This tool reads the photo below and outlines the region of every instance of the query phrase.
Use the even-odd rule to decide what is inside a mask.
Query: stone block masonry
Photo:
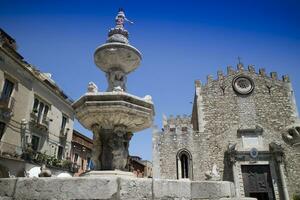
[[[83,177],[61,178],[8,178],[0,179],[0,200],[7,199],[23,200],[26,199],[65,199],[87,199],[110,200],[120,200],[124,199],[129,200],[185,200],[191,199],[193,200],[212,199],[222,199],[220,198],[230,199],[235,197],[235,195],[233,183],[225,181],[191,181],[187,179],[180,180],[152,179],[135,178],[111,176],[105,177]]]

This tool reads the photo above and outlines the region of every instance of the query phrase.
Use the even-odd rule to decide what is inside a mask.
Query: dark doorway
[[[258,199],[259,200],[271,200],[275,199],[274,197],[273,186],[270,171],[269,165],[242,165],[242,173],[244,186],[245,196],[248,197],[254,197]]]

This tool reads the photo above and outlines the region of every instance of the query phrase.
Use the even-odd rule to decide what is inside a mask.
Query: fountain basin
[[[121,125],[125,126],[127,131],[132,133],[140,131],[147,128],[151,126],[152,124],[154,113],[154,106],[152,102],[147,99],[145,99],[123,92],[99,92],[90,94],[88,93],[83,96],[72,105],[75,110],[78,121],[87,129],[92,130],[93,125],[98,124],[101,128],[106,129],[113,129],[115,125]]]
[[[112,43],[107,43],[102,45],[95,50],[94,57],[95,63],[101,70],[105,72],[109,72],[112,69],[117,68],[122,70],[126,74],[136,69],[140,64],[141,58],[142,60],[141,54],[136,48],[128,44],[125,44],[117,42],[110,42]]]

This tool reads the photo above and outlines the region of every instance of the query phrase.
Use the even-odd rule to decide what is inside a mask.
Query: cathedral
[[[235,69],[229,66],[226,74],[219,70],[216,81],[212,76],[208,76],[205,85],[198,80],[195,81],[195,94],[191,116],[163,117],[163,130],[154,129],[153,134],[153,169],[155,178],[170,179],[189,179],[195,181],[215,180],[230,181],[234,183],[237,196],[244,197],[254,197],[258,199],[288,199],[299,192],[300,182],[300,134],[300,127],[298,113],[293,90],[289,77],[285,75],[280,80],[276,72],[272,72],[268,76],[264,68],[257,71],[251,64],[246,68],[240,61]]]

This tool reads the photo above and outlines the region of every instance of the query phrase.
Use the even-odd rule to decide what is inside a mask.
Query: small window
[[[39,100],[36,98],[34,99],[33,112],[37,113],[38,111]]]
[[[81,163],[81,169],[84,170],[84,160],[82,158]]]
[[[32,112],[37,116],[37,123],[42,123],[40,122],[46,121],[49,110],[50,109],[48,105],[39,99],[37,98],[35,98],[34,101],[33,108]]]
[[[44,120],[48,117],[47,116],[49,110],[49,107],[46,105],[45,104],[44,111],[43,118]]]
[[[3,134],[4,136],[4,132],[5,130],[6,124],[2,122],[0,122],[0,139],[1,141]]]
[[[39,106],[38,113],[38,122],[40,122],[42,118],[43,111],[44,107],[44,103],[41,102]]]
[[[63,147],[61,146],[58,147],[58,151],[57,158],[60,160],[62,160],[63,156]]]
[[[192,179],[192,162],[191,155],[188,151],[184,149],[185,150],[180,150],[178,154],[177,155],[177,178],[180,179],[187,178]]]
[[[1,99],[6,99],[10,98],[11,95],[14,87],[14,83],[10,81],[7,79],[5,79],[5,80],[1,96]]]
[[[63,115],[62,117],[61,130],[64,130],[66,126],[67,121],[67,117]]]
[[[32,141],[31,139],[32,148],[34,151],[38,151],[39,143],[40,138],[34,135],[32,135]]]
[[[78,154],[76,152],[74,156],[74,161],[72,162],[77,163],[78,159]]]

